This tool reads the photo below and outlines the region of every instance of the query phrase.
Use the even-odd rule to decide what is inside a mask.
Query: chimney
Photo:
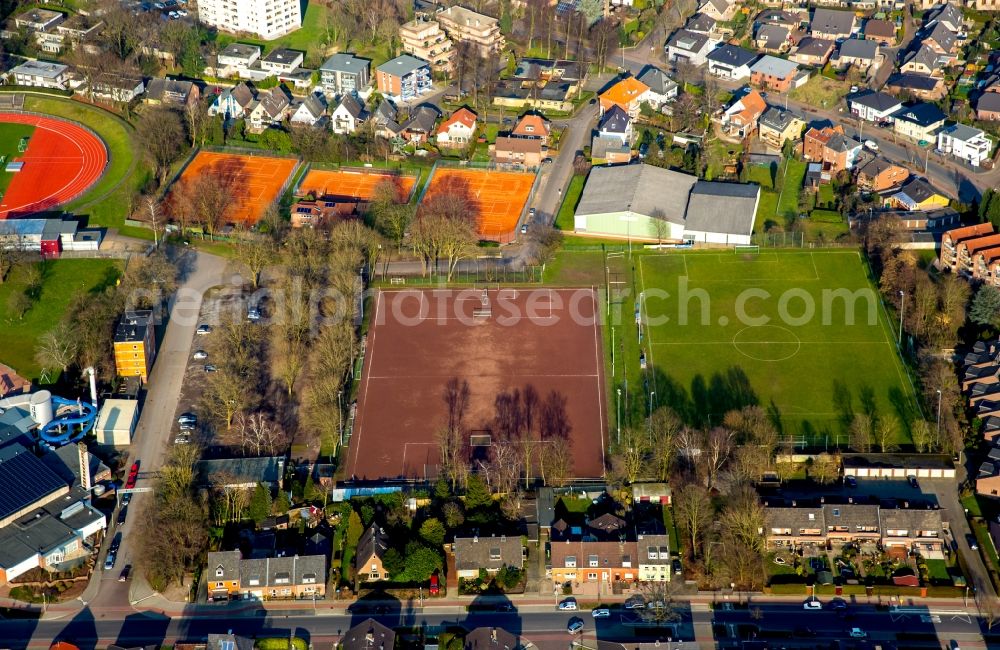
[[[86,444],[82,442],[78,442],[77,444],[79,464],[80,482],[82,488],[87,491],[90,491],[91,487],[91,478],[89,470],[89,455]]]

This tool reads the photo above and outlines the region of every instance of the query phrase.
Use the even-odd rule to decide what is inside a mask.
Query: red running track
[[[0,202],[0,219],[21,216],[52,209],[78,197],[101,177],[108,163],[108,153],[104,144],[96,135],[77,124],[59,119],[26,114],[0,112],[0,122],[27,124],[35,126],[26,151],[15,159],[24,162],[22,170],[15,174]]]

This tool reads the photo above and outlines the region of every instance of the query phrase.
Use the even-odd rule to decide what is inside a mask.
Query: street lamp
[[[901,290],[898,292],[901,299],[900,320],[898,338],[898,345],[902,348],[903,332],[903,328],[905,313],[905,299],[906,295],[904,291]]]
[[[621,388],[616,388],[617,397],[616,401],[617,409],[617,416],[616,420],[617,424],[617,440],[620,445],[621,423],[621,406],[620,402],[621,396]]]
[[[942,389],[937,389],[936,393],[938,398],[937,407],[937,434],[940,438],[941,416],[942,394]]]
[[[652,422],[651,419],[652,413],[654,406],[655,391],[650,391],[649,396],[649,403],[648,407],[649,413],[649,428],[651,433]]]

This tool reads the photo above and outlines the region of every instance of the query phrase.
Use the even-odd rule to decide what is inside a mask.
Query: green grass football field
[[[690,422],[703,426],[719,423],[725,412],[753,402],[780,418],[784,435],[814,445],[845,446],[847,426],[853,413],[864,412],[896,416],[900,422],[897,444],[910,441],[906,425],[918,410],[912,387],[897,354],[893,335],[858,251],[775,252],[767,249],[749,255],[733,252],[650,255],[638,256],[636,285],[642,292],[644,324],[640,346],[648,360],[646,387],[655,405],[670,404]],[[622,306],[626,317],[633,311]]]
[[[35,128],[30,125],[7,123],[0,123],[0,156],[4,157],[3,162],[0,166],[0,196],[5,192],[15,174],[5,171],[6,164],[22,154],[18,151],[20,142],[23,137],[30,137]]]

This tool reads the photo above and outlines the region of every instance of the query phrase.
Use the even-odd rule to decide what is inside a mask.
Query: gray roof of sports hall
[[[752,232],[760,187],[754,184],[729,183],[708,181],[698,181],[692,188],[687,208],[685,230],[748,235]]]
[[[579,214],[603,214],[621,212],[630,212],[650,216],[658,210],[666,220],[683,224],[689,192],[697,180],[694,176],[648,165],[641,164],[612,167],[598,167],[592,168],[576,211]]]

